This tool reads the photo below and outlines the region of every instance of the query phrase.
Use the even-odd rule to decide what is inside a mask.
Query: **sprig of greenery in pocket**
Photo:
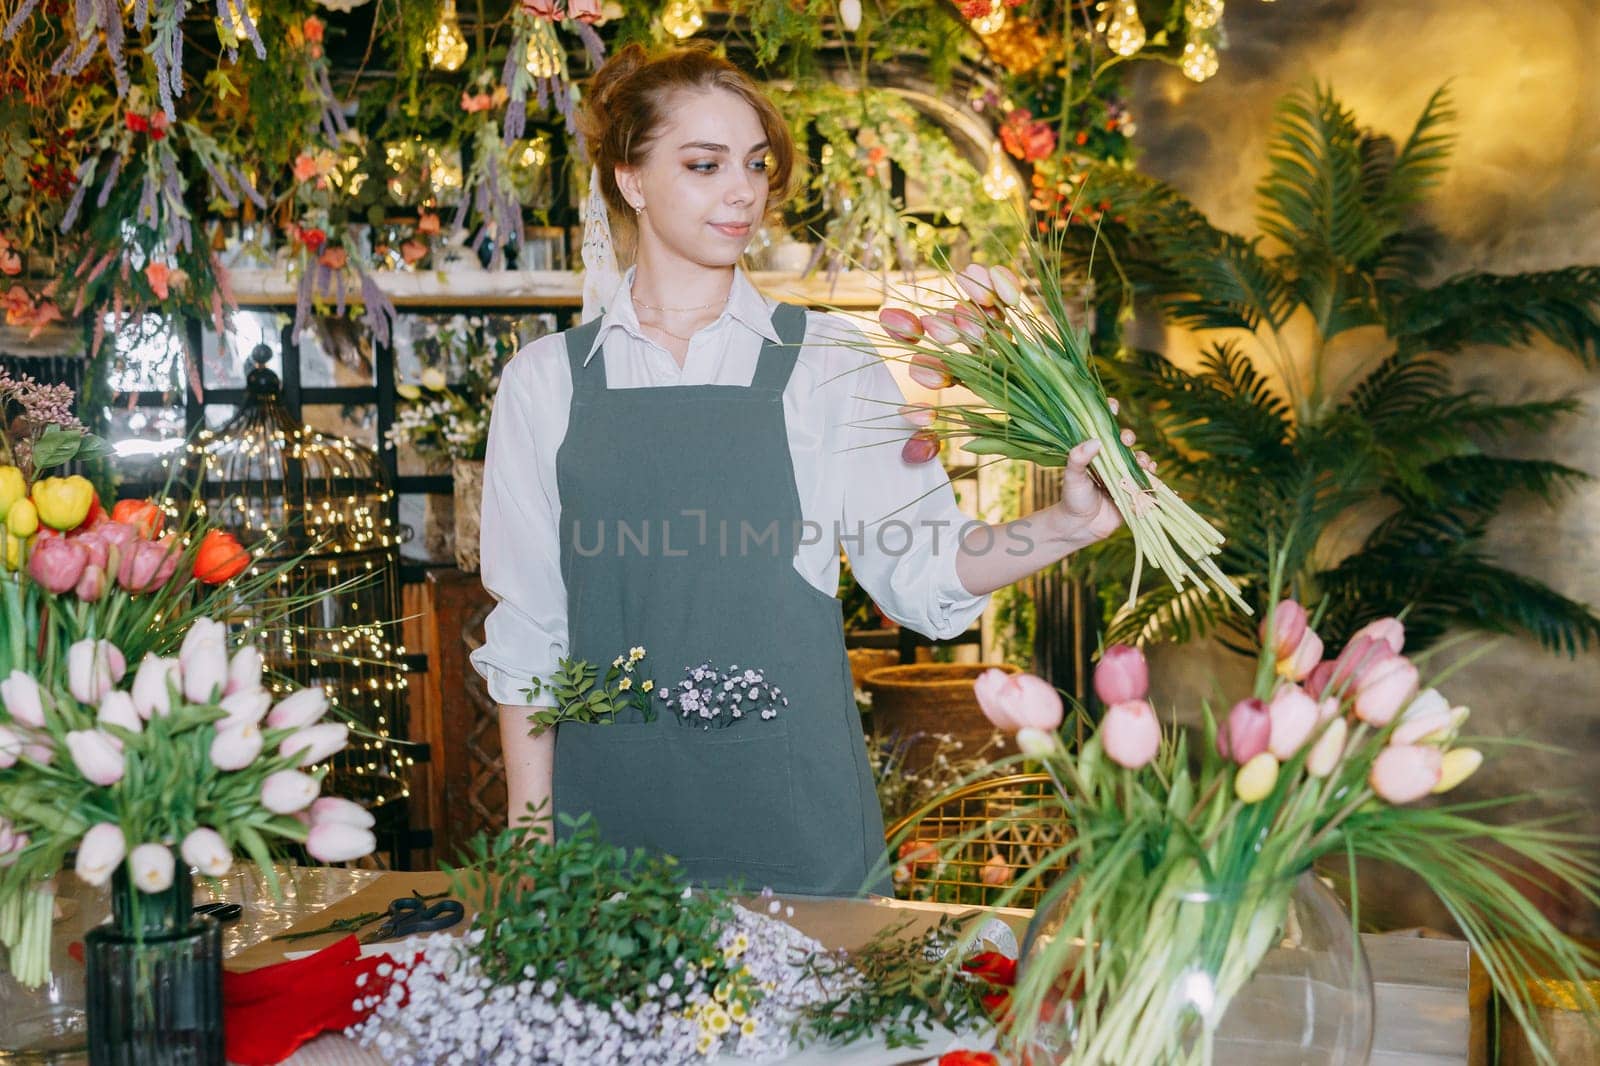
[[[656,716],[649,697],[655,682],[647,678],[636,681],[634,674],[646,655],[644,647],[637,646],[613,660],[602,680],[598,667],[588,661],[565,658],[559,660],[557,669],[548,681],[533,676],[531,686],[521,691],[530,702],[545,694],[555,699],[555,706],[538,708],[529,718],[532,728],[529,735],[538,736],[561,722],[577,722],[587,724],[612,724],[620,712],[635,707],[647,723]]]

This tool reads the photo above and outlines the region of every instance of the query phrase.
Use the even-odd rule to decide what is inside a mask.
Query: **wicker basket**
[[[900,656],[896,649],[868,648],[852,648],[847,651],[853,683],[857,689],[864,688],[866,677],[876,670],[898,664]]]
[[[870,672],[863,684],[872,697],[871,728],[877,740],[903,740],[907,746],[905,765],[909,769],[919,769],[930,763],[937,746],[929,737],[934,734],[947,734],[961,741],[968,752],[982,746],[994,732],[994,727],[983,715],[973,691],[973,681],[987,669],[999,669],[1007,673],[1018,673],[1018,668],[1004,663],[921,663],[884,667]]]

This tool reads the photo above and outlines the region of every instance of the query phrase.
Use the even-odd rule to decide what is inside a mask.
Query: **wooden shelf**
[[[490,271],[473,268],[444,271],[379,272],[372,275],[397,307],[415,306],[504,307],[579,307],[582,302],[582,275],[568,271]],[[840,275],[834,284],[822,273],[805,276],[782,272],[754,272],[749,276],[759,289],[770,297],[815,307],[837,307],[850,310],[870,310],[882,305],[884,288],[881,276],[851,270]],[[295,285],[284,270],[272,268],[236,268],[230,271],[232,286],[240,306],[293,306],[296,296]],[[903,277],[893,273],[889,279],[890,289],[907,287]],[[349,292],[347,302],[359,302],[358,292]]]

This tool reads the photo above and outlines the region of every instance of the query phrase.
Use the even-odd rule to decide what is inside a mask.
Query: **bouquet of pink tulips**
[[[317,687],[274,695],[263,683],[263,657],[248,643],[229,654],[226,626],[209,618],[191,624],[174,658],[148,653],[132,672],[121,648],[106,639],[82,639],[32,667],[16,664],[0,682],[0,940],[10,949],[12,971],[25,985],[47,980],[54,879],[74,850],[76,875],[92,885],[106,884],[120,868],[136,890],[162,892],[191,867],[212,878],[226,873],[239,850],[254,860],[274,888],[269,840],[300,842],[318,860],[343,863],[374,850],[373,816],[351,801],[318,795],[323,771],[312,768],[346,747],[348,726],[324,719],[329,703]]]
[[[899,350],[914,380],[935,390],[959,383],[979,398],[980,403],[909,407],[899,412],[919,427],[902,450],[908,461],[932,460],[943,437],[964,438],[963,449],[978,455],[1002,455],[1047,466],[1063,466],[1074,447],[1092,439],[1101,445],[1090,468],[1127,523],[1137,551],[1128,604],[1135,602],[1144,561],[1165,572],[1177,588],[1209,581],[1249,614],[1251,609],[1212,558],[1220,552],[1224,537],[1156,476],[1154,462],[1133,448],[1131,432],[1118,427],[1116,403],[1107,397],[1090,357],[1088,335],[1069,310],[1057,274],[1041,246],[1028,244],[1042,307],[1026,298],[1021,280],[1007,267],[971,265],[953,279],[966,298],[949,308],[918,314],[899,308],[883,309],[878,320]]]
[[[1057,692],[1039,678],[986,673],[975,684],[978,700],[996,725],[1016,734],[1023,758],[1042,762],[1058,785],[1052,803],[1074,830],[1071,841],[1017,878],[1013,893],[1069,861],[1047,899],[1062,922],[1056,935],[1023,965],[1006,1026],[1017,1047],[1032,1047],[1043,1011],[1055,1010],[1065,988],[1072,999],[1072,1033],[1057,1061],[1076,1064],[1210,1063],[1216,1023],[1283,934],[1295,881],[1325,857],[1351,870],[1352,910],[1357,911],[1356,858],[1381,859],[1417,873],[1453,915],[1543,1063],[1555,1062],[1529,999],[1529,978],[1538,971],[1567,977],[1594,1013],[1587,991],[1600,973],[1594,954],[1574,942],[1520,894],[1511,876],[1567,887],[1595,902],[1600,885],[1593,840],[1555,829],[1549,819],[1495,824],[1479,816],[1516,800],[1452,802],[1449,794],[1478,768],[1484,756],[1460,736],[1469,712],[1420,680],[1427,656],[1405,656],[1403,623],[1390,617],[1367,626],[1331,659],[1298,603],[1285,600],[1264,621],[1255,691],[1218,719],[1205,709],[1202,749],[1193,753],[1182,729],[1165,729],[1147,698],[1148,672],[1142,653],[1125,645],[1106,649],[1093,680],[1106,711],[1095,733],[1076,753],[1057,738],[1064,711]],[[1197,921],[1173,900],[1238,893],[1237,904]],[[1198,966],[1206,971],[1206,1010],[1174,993]]]

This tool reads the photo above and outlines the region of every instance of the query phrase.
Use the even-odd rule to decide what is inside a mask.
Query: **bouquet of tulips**
[[[189,625],[174,657],[147,653],[132,672],[124,649],[110,640],[86,638],[63,648],[60,658],[11,668],[0,683],[0,942],[10,948],[12,972],[24,985],[46,981],[55,877],[75,850],[75,874],[92,885],[103,885],[120,870],[137,892],[163,892],[190,867],[211,878],[227,873],[236,850],[248,854],[274,886],[269,840],[301,842],[313,857],[326,862],[350,861],[375,848],[372,815],[349,800],[318,796],[323,772],[313,768],[347,746],[348,726],[324,719],[329,703],[318,687],[275,694],[264,684],[262,656],[248,643],[229,654],[226,626],[204,617]]]
[[[1199,752],[1181,729],[1164,729],[1147,697],[1148,670],[1141,652],[1125,645],[1106,648],[1093,679],[1106,710],[1095,733],[1074,753],[1057,739],[1064,708],[1054,688],[1036,677],[988,672],[976,681],[976,696],[993,722],[1016,735],[1023,758],[1040,761],[1056,781],[1058,795],[1047,799],[1074,830],[1070,841],[1019,876],[1012,892],[1069,863],[1044,902],[1060,920],[1059,931],[1024,961],[1005,1026],[1019,1047],[1035,1047],[1042,1015],[1060,1016],[1062,995],[1071,997],[1071,1030],[1056,1061],[1075,1064],[1211,1062],[1216,1028],[1232,1000],[1286,933],[1295,881],[1322,859],[1334,859],[1351,871],[1352,910],[1359,913],[1355,859],[1381,859],[1417,874],[1448,908],[1543,1063],[1555,1062],[1529,998],[1529,978],[1539,971],[1569,978],[1593,1017],[1592,982],[1600,973],[1594,954],[1567,936],[1520,894],[1513,877],[1569,887],[1591,902],[1600,899],[1594,840],[1557,829],[1549,819],[1495,823],[1479,816],[1520,799],[1452,801],[1449,794],[1480,766],[1484,755],[1460,735],[1469,713],[1421,680],[1428,656],[1405,656],[1403,623],[1390,617],[1370,624],[1330,659],[1300,603],[1285,599],[1266,619],[1254,691],[1217,719],[1206,708]],[[1232,899],[1198,921],[1183,899]],[[1205,996],[1183,995],[1197,972],[1205,973]]]
[[[930,461],[945,437],[963,438],[966,452],[1028,460],[1043,466],[1063,466],[1074,447],[1093,439],[1101,444],[1090,469],[1121,514],[1135,541],[1136,561],[1128,604],[1136,599],[1144,561],[1165,572],[1178,589],[1208,580],[1249,614],[1251,609],[1211,557],[1220,552],[1223,537],[1156,476],[1154,462],[1133,448],[1131,432],[1118,427],[1116,402],[1107,397],[1091,360],[1088,333],[1074,318],[1044,248],[1028,243],[1042,307],[1027,298],[1020,278],[1005,266],[970,265],[952,280],[966,298],[943,310],[884,308],[878,319],[914,380],[935,390],[960,384],[981,402],[908,407],[899,412],[919,427],[902,450],[908,461]]]

